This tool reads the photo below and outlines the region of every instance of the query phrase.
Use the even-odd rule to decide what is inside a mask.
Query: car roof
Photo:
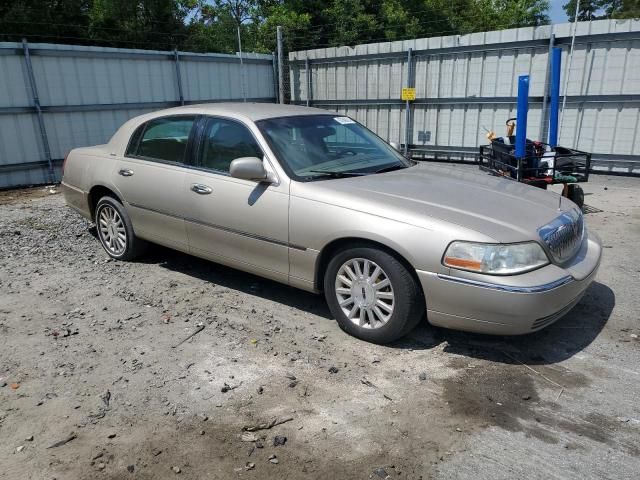
[[[156,118],[172,115],[217,115],[252,122],[272,118],[305,115],[340,115],[336,113],[321,109],[294,105],[263,103],[239,102],[222,102],[218,103],[208,103],[188,105],[166,109],[145,114],[132,118],[122,125],[109,141],[110,148],[123,154],[134,130],[143,123]]]
[[[266,103],[236,102],[222,102],[220,103],[209,103],[197,104],[167,109],[162,111],[154,112],[156,116],[163,114],[178,114],[176,113],[211,115],[220,115],[236,117],[241,116],[253,121],[289,116],[329,114],[335,114],[335,112],[314,108],[294,105]]]

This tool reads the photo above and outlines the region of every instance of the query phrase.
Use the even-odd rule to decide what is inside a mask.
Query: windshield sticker
[[[351,119],[348,117],[334,117],[334,120],[343,125],[350,124],[355,124],[355,121]]]

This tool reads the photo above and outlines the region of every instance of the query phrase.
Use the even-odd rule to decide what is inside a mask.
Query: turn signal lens
[[[481,271],[482,263],[475,260],[465,259],[446,256],[444,261],[447,266],[476,271]]]
[[[450,244],[443,258],[443,264],[451,268],[487,274],[502,275],[509,275],[527,272],[549,264],[548,257],[540,245],[535,242],[512,244],[490,244],[455,241]]]

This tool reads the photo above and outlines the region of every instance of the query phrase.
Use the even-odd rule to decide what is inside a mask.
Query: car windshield
[[[410,166],[412,163],[368,129],[346,116],[322,115],[305,115],[267,119],[256,123],[272,149],[289,175],[296,180],[305,181],[371,174]]]

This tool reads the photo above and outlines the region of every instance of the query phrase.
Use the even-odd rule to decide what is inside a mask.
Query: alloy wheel
[[[390,278],[379,265],[372,261],[364,258],[353,258],[345,262],[338,270],[335,281],[335,291],[339,306],[350,321],[363,328],[374,329],[384,326],[390,319],[394,310],[395,298]]]
[[[98,226],[100,233],[100,237],[105,248],[114,256],[120,256],[125,252],[127,244],[127,236],[125,226],[121,216],[111,205],[105,205],[99,210],[98,221]]]

